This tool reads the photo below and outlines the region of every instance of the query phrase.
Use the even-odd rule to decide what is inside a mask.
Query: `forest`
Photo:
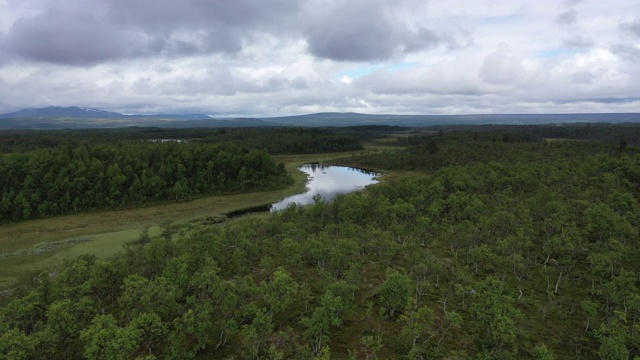
[[[98,144],[117,144],[126,142],[159,141],[175,141],[205,143],[233,143],[241,147],[264,150],[272,154],[311,153],[361,150],[362,146],[352,131],[348,133],[338,132],[332,129],[283,127],[229,128],[160,128],[151,127],[143,128],[131,127],[133,128],[57,130],[14,130],[0,131],[0,154],[4,153],[21,152],[45,148],[52,148],[62,145],[78,146],[85,143]],[[372,127],[384,129],[389,127]]]
[[[448,129],[386,139],[393,146],[374,152],[351,153],[332,162],[389,172],[410,170],[421,176],[398,176],[362,191],[304,207],[294,205],[281,212],[243,217],[218,224],[163,225],[162,234],[155,237],[146,232],[126,246],[124,254],[105,260],[89,254],[71,261],[58,271],[29,275],[0,300],[0,359],[430,359],[640,359],[640,206],[640,152],[622,136],[630,130],[617,127],[606,140],[548,140],[536,126],[489,130]],[[276,182],[287,180],[264,152],[244,150],[236,145],[215,145],[250,163],[251,157],[262,159]],[[117,151],[105,144],[96,147],[38,150],[38,157],[71,155],[77,152]],[[231,188],[243,183],[240,176],[228,181]],[[193,161],[194,172],[185,173],[185,182],[200,169]],[[180,144],[168,144],[167,149],[191,149]],[[138,153],[144,154],[145,144],[135,144]],[[186,160],[174,155],[176,165]]]
[[[5,174],[0,180],[0,222],[25,220],[88,210],[115,208],[165,201],[185,201],[199,196],[280,188],[290,184],[291,180],[285,172],[283,164],[275,164],[268,154],[297,154],[362,150],[362,144],[355,137],[321,129],[279,128],[164,129],[160,128],[131,128],[127,129],[36,131],[17,130],[0,132],[0,149],[7,154],[0,156],[0,173]]]
[[[63,214],[80,210],[109,208],[136,205],[163,200],[184,201],[196,196],[242,191],[251,191],[285,186],[291,181],[282,164],[277,165],[265,151],[241,148],[233,144],[212,145],[152,142],[90,145],[85,143],[76,147],[65,145],[25,152],[12,153],[0,157],[0,189],[2,193],[0,204],[0,220],[19,220]]]

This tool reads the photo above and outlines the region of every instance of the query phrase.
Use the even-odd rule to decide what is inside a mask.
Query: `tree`
[[[48,346],[41,346],[44,348],[49,347],[50,353],[44,352],[49,356],[54,357],[61,354],[68,358],[75,358],[81,351],[78,341],[80,332],[89,324],[92,316],[95,312],[93,300],[87,297],[84,297],[76,301],[66,299],[52,303],[48,308],[47,313],[47,323],[43,331],[39,334],[43,341]]]
[[[25,333],[17,329],[11,329],[7,331],[2,331],[0,337],[0,358],[8,360],[23,360],[30,359],[35,357],[34,351],[37,343],[35,336],[29,336]]]
[[[386,311],[388,311],[390,316],[393,317],[396,310],[401,310],[405,308],[409,300],[411,288],[411,282],[410,278],[394,269],[387,269],[384,282],[379,286],[377,291],[381,304]]]
[[[624,152],[627,147],[627,142],[624,134],[622,134],[621,133],[618,147],[618,151],[620,152]]]
[[[514,306],[515,300],[505,293],[502,283],[493,277],[488,277],[478,284],[476,294],[470,309],[474,321],[477,325],[479,331],[478,336],[479,341],[490,353],[495,352],[500,353],[504,352],[511,353],[515,353],[515,342],[517,331],[514,319],[520,316],[520,312]]]
[[[360,342],[364,350],[366,355],[365,359],[370,360],[368,359],[374,360],[378,359],[378,353],[382,350],[383,346],[383,339],[382,335],[378,333],[379,334],[372,334],[364,335],[360,338]]]
[[[244,351],[247,358],[256,359],[260,359],[261,355],[265,350],[268,339],[273,332],[274,328],[274,324],[271,317],[264,308],[255,310],[252,323],[243,326],[241,333],[245,347]]]
[[[400,316],[398,322],[403,325],[401,332],[400,337],[409,340],[412,348],[416,347],[418,338],[422,336],[426,336],[432,328],[434,321],[434,312],[426,306],[418,307],[415,297],[410,303],[405,313]],[[421,342],[425,343],[427,342],[436,334],[431,334]]]
[[[264,295],[270,313],[273,313],[274,316],[282,313],[293,300],[297,291],[298,285],[288,272],[284,268],[280,267],[274,272],[272,280],[269,282],[263,282],[261,285],[262,290],[261,291]]]
[[[134,318],[129,325],[131,327],[137,329],[140,335],[141,344],[145,347],[149,355],[153,355],[154,352],[158,352],[157,349],[161,346],[164,341],[165,334],[167,333],[167,326],[162,321],[158,315],[154,313],[141,313]]]
[[[125,311],[130,320],[142,313],[156,313],[164,320],[171,319],[178,306],[176,301],[178,295],[176,287],[170,283],[163,277],[159,277],[151,281],[139,275],[131,275],[124,279],[122,294],[118,300],[119,304]]]
[[[306,329],[304,333],[306,338],[311,341],[313,352],[316,356],[328,341],[330,326],[337,327],[341,325],[341,319],[340,315],[344,307],[342,303],[342,299],[338,296],[334,296],[330,290],[327,290],[323,296],[318,307],[315,308],[310,317],[306,317],[302,318],[301,323]]]
[[[555,360],[556,358],[551,351],[547,348],[545,344],[539,344],[534,348],[534,352],[535,360]]]
[[[119,327],[115,319],[110,315],[97,315],[92,321],[91,325],[81,333],[80,338],[85,344],[84,355],[91,360],[105,359],[122,360],[131,359],[139,347],[141,331],[134,327],[127,327],[123,328]]]
[[[626,360],[629,356],[629,350],[627,346],[627,340],[629,336],[627,332],[628,326],[626,313],[620,311],[615,311],[613,315],[606,324],[604,322],[596,332],[597,335],[600,339],[600,346],[598,354],[602,360]]]

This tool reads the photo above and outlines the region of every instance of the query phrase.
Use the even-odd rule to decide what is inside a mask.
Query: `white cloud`
[[[480,78],[488,84],[505,85],[509,85],[515,83],[519,76],[523,75],[524,69],[521,59],[514,55],[510,54],[509,50],[505,47],[490,54],[485,57],[479,73]]]
[[[353,80],[352,78],[347,75],[343,75],[340,79],[340,81],[346,84],[351,84]]]
[[[50,105],[75,105],[129,112],[160,112],[191,111],[217,114],[282,115],[319,111],[358,111],[370,113],[481,113],[619,111],[640,111],[639,102],[624,100],[640,92],[636,79],[640,78],[640,3],[633,0],[602,1],[462,0],[406,0],[390,2],[381,0],[273,0],[199,1],[141,0],[134,3],[117,0],[72,0],[68,1],[0,0],[0,112]]]

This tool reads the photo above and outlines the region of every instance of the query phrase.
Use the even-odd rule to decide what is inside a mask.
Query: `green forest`
[[[133,128],[58,130],[14,130],[0,131],[0,153],[22,152],[45,148],[52,148],[62,145],[78,146],[86,143],[95,144],[119,144],[124,142],[159,141],[173,141],[207,143],[233,143],[241,147],[264,150],[272,154],[311,153],[362,150],[362,145],[354,135],[372,132],[361,129],[354,131],[336,131],[337,129],[275,127],[240,128]],[[389,133],[388,127],[372,127],[374,135],[381,134],[381,129]]]
[[[0,180],[0,222],[23,220],[89,210],[124,207],[164,201],[184,201],[200,196],[281,188],[292,183],[281,164],[276,164],[268,154],[297,154],[362,150],[362,144],[354,137],[320,129],[284,128],[163,129],[158,128],[133,128],[123,129],[40,131],[0,131],[0,149],[6,154],[0,157],[0,173],[5,174]]]
[[[151,142],[89,145],[83,144],[76,147],[65,145],[25,152],[11,153],[0,157],[0,189],[2,193],[0,204],[0,220],[10,220],[14,221],[61,214],[83,210],[132,205],[164,200],[184,201],[196,196],[242,191],[252,191],[284,186],[291,182],[282,164],[277,165],[265,151],[241,148],[233,144],[213,145]]]
[[[353,152],[331,162],[387,172],[391,179],[329,202],[317,198],[314,205],[292,206],[281,212],[246,216],[218,224],[163,224],[162,233],[155,237],[146,232],[126,247],[122,255],[104,260],[88,254],[68,263],[56,272],[44,272],[26,278],[0,298],[0,359],[640,359],[640,153],[623,134],[638,132],[638,128],[614,127],[603,138],[573,137],[560,141],[540,127],[411,130],[398,137],[397,128],[384,141],[388,146],[374,151]],[[116,195],[102,198],[97,194],[111,193],[114,168],[119,167],[121,179],[138,179],[143,173],[162,179],[164,200],[183,200],[171,190],[181,181],[188,196],[286,185],[288,176],[264,150],[248,150],[242,144],[130,144],[121,151],[108,143],[92,146],[55,145],[53,148],[3,155],[3,199],[28,171],[40,171],[32,183],[54,186],[60,170],[46,179],[48,168],[69,169],[68,172],[99,162],[103,181],[87,179],[93,192],[76,198],[103,200],[82,206],[89,209],[133,200],[133,182],[116,186]],[[38,216],[55,214],[39,210],[44,191],[35,200],[29,190],[29,215],[1,205],[3,218],[28,218],[32,213]],[[163,179],[163,160],[170,161],[171,178]],[[399,176],[405,170],[421,176]],[[345,128],[336,138],[349,137]]]

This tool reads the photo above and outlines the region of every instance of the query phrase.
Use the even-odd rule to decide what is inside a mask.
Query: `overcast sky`
[[[640,0],[225,0],[0,0],[0,114],[30,107],[77,105],[127,113],[191,112],[218,115],[275,116],[328,111],[409,114],[631,112],[640,112]]]

